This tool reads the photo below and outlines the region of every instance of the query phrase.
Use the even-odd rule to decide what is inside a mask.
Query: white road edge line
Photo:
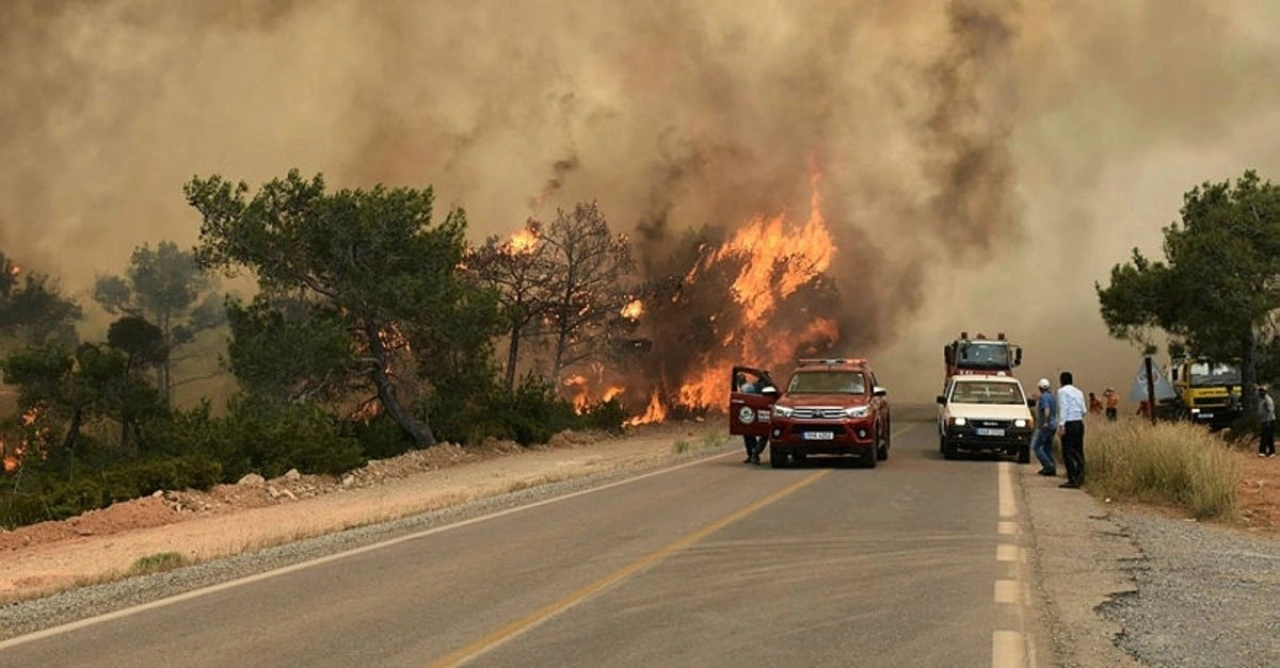
[[[75,630],[193,599],[206,595],[297,571],[382,548],[551,504],[613,488],[698,465],[735,454],[733,451],[699,458],[692,461],[627,478],[622,480],[556,497],[433,528],[264,572],[186,592],[147,603],[68,623],[6,640],[0,642],[1,650]]]
[[[1000,462],[998,468],[998,498],[1000,519],[1012,519],[1017,517],[1017,510],[1011,474],[1011,465],[1007,462]]]
[[[1015,580],[1006,580],[1002,579],[995,582],[994,593],[994,601],[999,604],[1017,604],[1021,603],[1019,593],[1019,582]]]
[[[993,668],[1023,668],[1026,664],[1026,655],[1022,633],[1015,631],[999,630],[994,632],[992,644],[992,662]]]

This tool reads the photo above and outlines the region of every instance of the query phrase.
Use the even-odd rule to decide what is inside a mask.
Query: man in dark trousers
[[[1067,473],[1067,481],[1059,486],[1065,488],[1078,488],[1083,484],[1085,472],[1084,445],[1084,419],[1087,409],[1083,393],[1073,385],[1073,375],[1065,371],[1060,374],[1060,386],[1057,393],[1058,397],[1060,436],[1064,461]]]
[[[764,437],[749,435],[744,435],[744,445],[746,449],[746,458],[743,463],[754,464],[760,464],[760,455],[763,451],[767,441]],[[748,380],[745,374],[739,373],[736,378],[737,388],[737,392],[750,393],[758,393],[762,388],[757,387],[756,384]]]
[[[1275,404],[1266,387],[1259,385],[1258,390],[1258,412],[1260,423],[1260,443],[1258,456],[1274,458],[1276,454],[1275,443]]]

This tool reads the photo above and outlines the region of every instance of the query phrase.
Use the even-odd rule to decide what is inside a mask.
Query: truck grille
[[[975,419],[971,419],[967,422],[972,426],[986,428],[1000,428],[1005,429],[1013,427],[1013,422],[1009,420]]]
[[[840,419],[844,417],[844,408],[815,407],[813,408],[797,408],[793,410],[791,417],[795,419]]]

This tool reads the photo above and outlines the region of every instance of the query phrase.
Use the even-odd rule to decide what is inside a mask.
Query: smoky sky
[[[839,250],[834,271],[846,308],[838,315],[858,353],[884,352],[886,364],[904,378],[926,363],[919,387],[933,384],[939,339],[961,329],[1010,327],[1044,366],[1127,359],[1098,322],[1093,284],[1134,245],[1158,248],[1159,228],[1175,217],[1182,192],[1201,181],[1234,177],[1247,167],[1280,170],[1274,120],[1280,97],[1280,10],[1259,0],[1134,0],[1122,3],[1050,0],[703,0],[699,2],[399,1],[8,0],[0,9],[0,248],[83,292],[99,272],[120,270],[134,245],[166,238],[192,244],[199,224],[180,196],[184,180],[213,173],[255,184],[295,168],[324,173],[333,185],[432,185],[440,207],[464,206],[476,237],[517,230],[526,219],[581,200],[596,200],[615,225],[635,232],[650,267],[681,230],[712,224],[729,226],[761,211],[793,210],[804,218],[811,163],[821,168],[824,205]]]

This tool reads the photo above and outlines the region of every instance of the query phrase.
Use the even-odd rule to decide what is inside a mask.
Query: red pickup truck
[[[888,458],[891,442],[891,417],[887,391],[879,385],[874,372],[865,359],[800,359],[785,387],[779,389],[766,371],[744,367],[734,367],[732,374],[734,384],[730,397],[730,434],[761,437],[768,440],[770,464],[774,468],[784,468],[791,458],[801,463],[810,455],[858,455],[870,468]],[[743,387],[740,381],[745,376],[755,376],[753,386]]]

